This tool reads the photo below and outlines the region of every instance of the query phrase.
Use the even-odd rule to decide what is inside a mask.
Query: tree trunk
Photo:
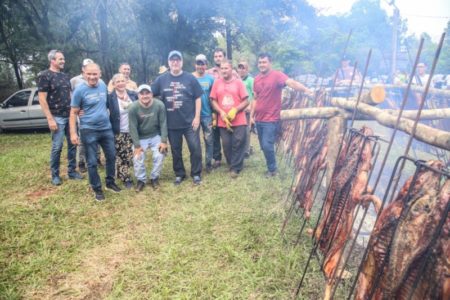
[[[232,60],[232,41],[230,24],[228,20],[226,20],[225,24],[226,38],[227,56],[228,59]]]
[[[100,48],[102,65],[104,72],[102,76],[106,83],[109,81],[113,74],[111,66],[110,56],[110,52],[109,37],[107,25],[107,13],[108,5],[107,0],[100,0],[97,13],[97,17],[99,22],[100,28]]]

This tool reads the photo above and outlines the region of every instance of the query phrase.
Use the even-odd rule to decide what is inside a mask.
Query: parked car
[[[0,132],[5,130],[24,129],[35,129],[48,128],[48,123],[39,103],[37,88],[31,88],[18,91],[5,100],[1,105],[0,110]]]

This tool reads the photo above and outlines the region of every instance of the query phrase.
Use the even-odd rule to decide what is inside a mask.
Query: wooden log
[[[328,119],[340,115],[344,117],[348,117],[351,116],[349,113],[342,109],[333,107],[318,107],[314,108],[305,108],[299,109],[281,110],[281,120],[288,120],[309,119]]]
[[[328,134],[327,138],[328,150],[326,159],[327,163],[326,183],[329,184],[331,181],[332,175],[338,156],[339,146],[342,142],[342,138],[345,132],[346,128],[346,119],[341,116],[335,116],[330,119],[328,123]]]
[[[360,102],[372,105],[376,105],[380,104],[385,101],[386,93],[384,87],[380,85],[375,85],[367,92],[363,94],[362,94]]]
[[[419,140],[426,143],[446,150],[450,150],[450,132],[439,130],[423,124],[418,123],[414,137]],[[358,112],[372,117],[381,124],[394,129],[396,123],[397,117],[382,110],[364,103],[360,103],[357,109]],[[355,109],[356,103],[355,101],[350,101],[344,98],[332,98],[331,103],[336,106],[346,109]],[[399,124],[398,129],[412,135],[414,121],[402,117]]]
[[[428,91],[428,95],[432,95],[441,96],[446,98],[450,98],[450,89],[439,89],[430,87]],[[394,89],[402,89],[406,90],[407,86],[407,84],[382,84],[385,90]],[[411,85],[410,91],[413,92],[419,93],[423,93],[425,88],[424,86]],[[376,86],[381,84],[372,84],[368,83],[370,84],[365,84],[363,88],[365,90],[369,90]],[[335,87],[334,90],[337,91],[347,91],[349,87]],[[359,89],[359,86],[355,86],[351,89]],[[325,90],[329,92],[332,88],[326,88]]]

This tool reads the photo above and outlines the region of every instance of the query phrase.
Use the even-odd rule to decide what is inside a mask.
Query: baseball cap
[[[205,64],[209,63],[208,62],[206,56],[204,54],[200,54],[196,56],[195,59],[196,63],[199,62],[203,62]]]
[[[87,58],[82,61],[82,65],[83,67],[89,64],[91,64],[95,62],[91,59]]]
[[[182,54],[178,51],[176,50],[174,50],[170,52],[168,56],[168,60],[170,60],[172,57],[177,56],[182,60],[183,58],[182,59]]]
[[[140,93],[144,90],[146,90],[152,93],[151,87],[150,86],[146,84],[143,84],[139,86],[137,90],[138,93]]]

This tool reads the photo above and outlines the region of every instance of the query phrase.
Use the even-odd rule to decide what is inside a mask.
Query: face
[[[126,89],[126,80],[125,76],[121,75],[123,76],[118,76],[113,83],[114,89],[117,90],[122,91]]]
[[[85,67],[85,78],[89,86],[93,87],[97,86],[99,80],[101,75],[101,72],[97,65],[93,64],[90,64]]]
[[[426,74],[425,73],[426,69],[425,65],[421,64],[418,64],[417,67],[417,71],[419,74],[420,75]]]
[[[223,60],[225,58],[223,52],[215,52],[214,55],[214,64],[215,62],[216,66],[220,66],[220,64]]]
[[[139,101],[142,105],[147,107],[148,106],[151,104],[153,98],[153,94],[147,90],[142,90],[138,95]]]
[[[221,74],[223,79],[228,80],[232,78],[232,66],[228,63],[222,63],[220,67],[221,70]]]
[[[131,72],[131,68],[130,66],[125,64],[125,65],[120,66],[119,71],[119,73],[123,74],[126,77],[124,78],[129,78]]]
[[[179,74],[182,70],[183,62],[179,57],[175,56],[168,61],[168,62],[170,70],[171,73],[175,75]]]
[[[341,67],[343,68],[347,68],[349,66],[350,62],[349,60],[345,60],[341,61]]]
[[[199,75],[203,75],[205,73],[207,66],[204,62],[198,61],[197,63],[196,61],[195,67],[196,71]]]
[[[65,63],[65,59],[63,54],[59,52],[58,51],[55,55],[55,56],[51,61],[51,66],[56,69],[59,70],[63,70]]]
[[[258,58],[258,68],[260,72],[264,74],[270,71],[271,69],[271,62],[268,57]]]
[[[248,73],[248,66],[245,64],[240,64],[238,65],[238,69],[237,71],[240,77],[243,79],[246,77],[247,77]]]

